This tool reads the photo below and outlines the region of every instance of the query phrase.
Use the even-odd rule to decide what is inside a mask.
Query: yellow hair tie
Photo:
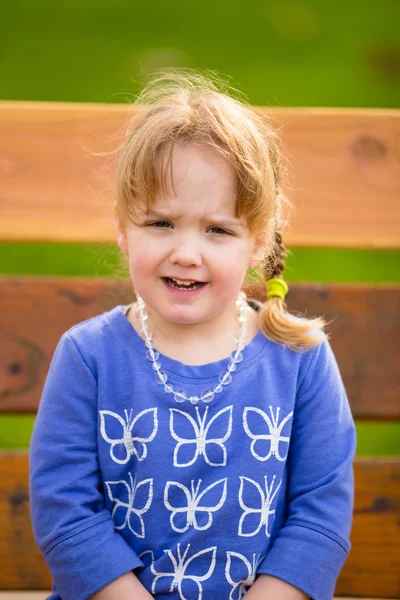
[[[280,297],[283,301],[285,298],[285,296],[288,291],[288,286],[283,279],[275,278],[267,280],[266,284],[267,290],[267,298],[274,297]]]

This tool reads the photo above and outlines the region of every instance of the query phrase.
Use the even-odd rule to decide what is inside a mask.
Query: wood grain
[[[352,549],[339,579],[336,591],[337,595],[352,595],[381,596],[385,598],[400,597],[400,457],[391,459],[358,459],[355,463],[355,501],[353,527],[351,537]]]
[[[46,592],[44,591],[40,592],[34,592],[30,591],[26,592],[22,592],[0,592],[0,600],[44,600],[50,595],[50,591]]]
[[[35,412],[52,355],[62,333],[77,323],[110,309],[118,304],[127,304],[134,300],[130,284],[123,280],[52,278],[12,278],[0,278],[0,412]],[[292,284],[288,296],[288,309],[296,314],[300,313],[310,317],[322,314],[329,321],[333,320],[329,330],[332,336],[331,344],[337,359],[355,418],[399,419],[400,415],[398,393],[400,388],[399,355],[399,338],[400,290],[399,286],[331,285]],[[248,291],[251,295],[262,300],[264,296],[264,286]]]
[[[113,211],[115,151],[121,141],[124,128],[135,108],[125,105],[1,101],[0,106],[0,240],[105,242],[114,241]],[[367,248],[400,248],[400,212],[397,207],[400,191],[400,111],[393,109],[356,109],[276,108],[269,111],[282,139],[284,157],[291,176],[283,188],[294,204],[290,230],[283,237],[290,246],[329,246]]]
[[[41,591],[37,592],[31,591],[23,592],[20,591],[16,592],[0,592],[0,600],[44,600],[50,595],[50,591]]]
[[[356,495],[352,536],[352,549],[338,582],[336,593],[340,595],[391,598],[400,597],[400,459],[362,459],[355,462]],[[38,590],[49,589],[51,585],[49,573],[42,557],[36,546],[31,529],[29,510],[28,471],[28,461],[26,452],[0,452],[0,479],[2,483],[0,490],[0,521],[2,525],[2,535],[0,539],[0,562],[3,574],[0,580],[0,589],[9,590]]]
[[[43,558],[34,541],[30,518],[29,506],[28,457],[26,452],[0,452],[0,518],[2,533],[0,537],[0,559],[1,569],[0,590],[43,590],[51,588],[51,578]]]

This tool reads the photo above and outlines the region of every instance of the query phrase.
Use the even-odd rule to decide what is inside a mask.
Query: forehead
[[[161,154],[159,163],[160,169],[160,177],[164,184],[160,186],[153,209],[178,212],[190,210],[202,213],[212,210],[212,212],[228,214],[234,218],[236,209],[237,193],[237,177],[232,165],[213,148],[191,144],[175,144],[172,150],[166,150]]]

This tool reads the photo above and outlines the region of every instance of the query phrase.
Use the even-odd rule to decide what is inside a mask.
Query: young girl
[[[355,431],[343,383],[321,319],[307,320],[286,313],[284,299],[288,288],[282,277],[286,252],[281,236],[284,197],[281,191],[281,162],[276,133],[267,118],[220,90],[211,79],[192,75],[156,77],[137,100],[141,107],[129,125],[116,168],[117,242],[126,257],[137,300],[77,325],[62,336],[51,363],[33,434],[30,456],[32,522],[37,541],[55,581],[51,600],[148,600],[237,600],[332,599],[337,577],[348,554],[353,498],[352,462],[355,449]],[[265,304],[247,299],[241,288],[249,270],[257,267],[264,275],[267,291]]]

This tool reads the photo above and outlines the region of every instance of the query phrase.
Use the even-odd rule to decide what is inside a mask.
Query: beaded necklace
[[[242,352],[245,346],[245,341],[250,308],[249,310],[245,292],[240,292],[235,304],[239,308],[238,318],[240,329],[240,333],[237,339],[236,349],[231,355],[227,371],[223,372],[219,375],[219,382],[214,388],[203,391],[200,396],[189,396],[182,390],[176,391],[171,384],[167,383],[168,377],[166,373],[161,370],[161,364],[159,361],[159,353],[154,347],[154,341],[147,325],[148,315],[145,309],[145,303],[141,297],[137,295],[137,313],[141,328],[141,332],[144,334],[146,347],[148,348],[146,352],[146,358],[152,363],[152,367],[156,372],[155,376],[158,383],[164,386],[164,391],[169,394],[173,394],[174,400],[180,403],[188,400],[195,406],[200,400],[208,404],[214,399],[215,395],[222,392],[223,388],[231,383],[232,379],[232,374],[236,369],[236,364],[240,363],[243,359]]]

